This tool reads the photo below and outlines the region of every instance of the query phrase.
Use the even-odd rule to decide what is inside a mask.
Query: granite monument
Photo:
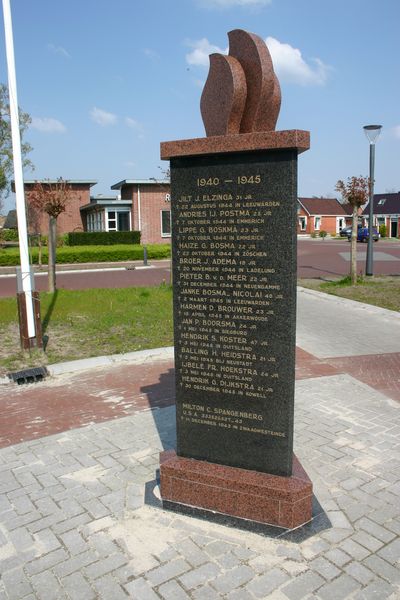
[[[211,511],[238,518],[292,528],[311,520],[312,484],[293,452],[294,374],[295,364],[297,169],[297,155],[309,148],[309,132],[296,130],[275,131],[281,100],[280,88],[267,47],[260,37],[242,30],[229,32],[229,55],[214,54],[210,56],[210,69],[201,100],[201,111],[207,137],[161,143],[161,158],[171,160],[172,237],[177,426],[177,450],[161,453],[161,498],[166,508]]]

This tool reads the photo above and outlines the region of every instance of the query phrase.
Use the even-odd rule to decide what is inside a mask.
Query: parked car
[[[367,242],[368,240],[369,235],[369,231],[368,227],[363,227],[359,226],[357,232],[357,241],[360,242]],[[376,229],[373,229],[373,232],[372,237],[374,242],[378,242],[380,235]],[[350,232],[347,237],[349,242],[351,241],[351,226],[350,228]]]
[[[348,226],[340,230],[340,236],[343,237],[348,237],[349,234],[351,237],[352,227],[353,226]]]

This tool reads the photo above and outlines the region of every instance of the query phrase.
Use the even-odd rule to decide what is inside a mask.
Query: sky
[[[226,52],[228,47],[227,32],[239,28],[257,34],[267,43],[282,90],[282,104],[276,130],[303,129],[311,132],[311,149],[298,157],[298,195],[339,197],[334,187],[338,179],[369,174],[369,144],[363,132],[363,125],[378,124],[384,126],[376,144],[375,193],[400,191],[400,53],[398,47],[400,0],[113,0],[11,0],[19,106],[33,117],[26,139],[34,147],[30,157],[36,169],[25,173],[25,179],[55,178],[95,180],[99,183],[91,189],[93,194],[115,195],[110,186],[124,179],[162,178],[168,164],[160,160],[160,142],[205,136],[200,110],[200,98],[208,72],[208,55],[213,52]],[[0,81],[6,83],[7,79],[3,22],[1,12]],[[13,208],[11,196],[5,203],[5,209]]]

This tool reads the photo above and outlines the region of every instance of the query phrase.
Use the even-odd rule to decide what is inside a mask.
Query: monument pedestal
[[[165,506],[177,509],[181,507],[191,507],[195,509],[202,509],[256,522],[292,529],[310,521],[312,517],[312,483],[295,455],[293,455],[292,476],[284,477],[177,456],[173,449],[160,453],[161,496]]]

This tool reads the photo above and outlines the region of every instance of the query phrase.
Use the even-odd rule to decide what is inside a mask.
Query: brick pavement
[[[144,504],[144,484],[154,479],[160,450],[175,446],[174,407],[149,406],[128,416],[96,423],[3,448],[0,452],[0,599],[161,599],[165,600],[223,598],[234,600],[269,598],[280,600],[400,598],[400,428],[398,424],[399,405],[348,374],[336,373],[299,379],[296,386],[295,449],[313,481],[315,493],[334,526],[298,544],[270,538],[167,512]],[[149,391],[159,393],[161,380],[159,376]],[[158,375],[169,375],[166,367]]]

